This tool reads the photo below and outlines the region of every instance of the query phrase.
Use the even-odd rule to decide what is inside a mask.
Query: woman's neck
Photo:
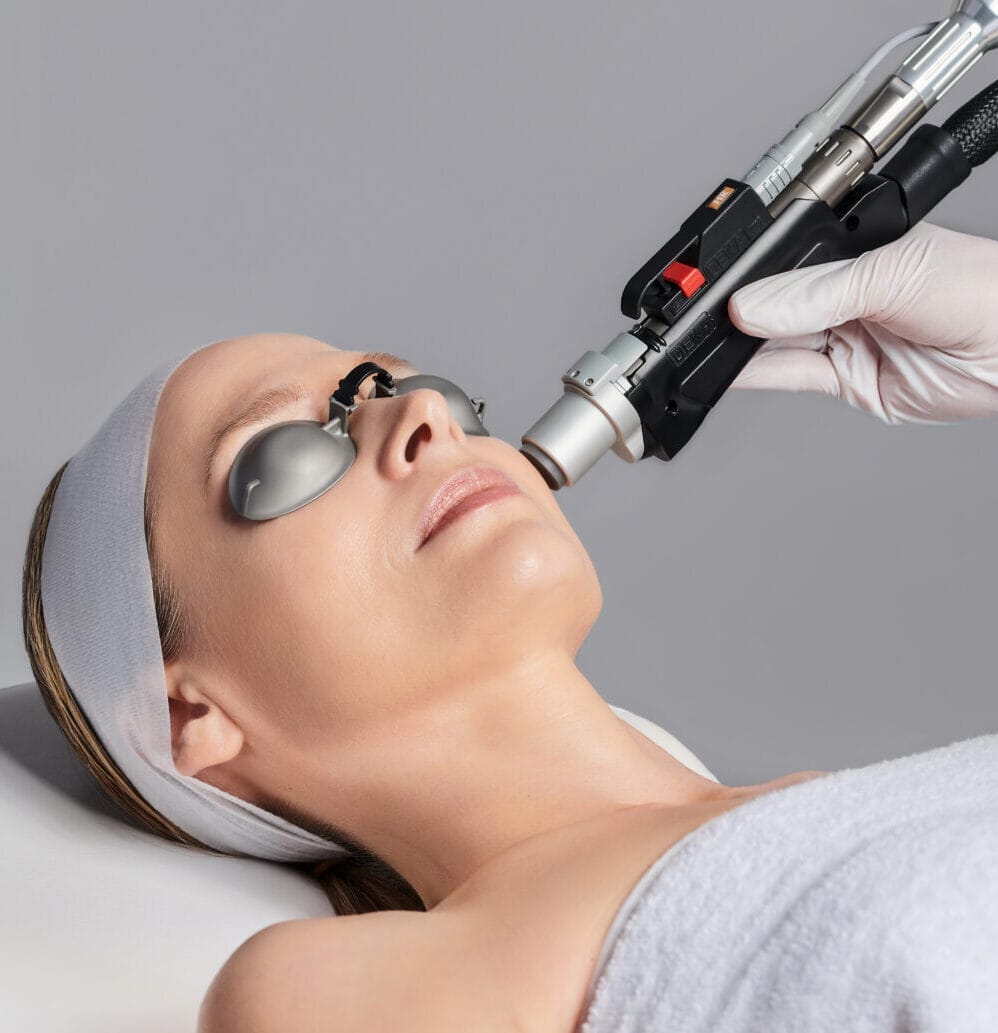
[[[551,653],[522,660],[513,668],[453,688],[444,703],[438,697],[425,713],[410,713],[365,740],[366,758],[352,757],[350,782],[339,764],[327,769],[309,795],[326,805],[300,800],[311,811],[343,828],[407,879],[429,909],[437,905],[479,872],[502,864],[517,848],[580,823],[598,821],[626,809],[646,805],[676,808],[715,799],[733,791],[693,772],[614,713],[568,656]]]

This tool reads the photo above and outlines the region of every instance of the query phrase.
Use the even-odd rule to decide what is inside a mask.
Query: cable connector
[[[836,128],[843,124],[850,109],[865,87],[870,75],[887,55],[901,45],[929,34],[938,25],[936,21],[911,28],[893,37],[877,49],[857,71],[842,83],[827,101],[816,110],[806,115],[779,143],[772,146],[742,180],[750,185],[767,205],[774,201],[800,173],[805,162]]]

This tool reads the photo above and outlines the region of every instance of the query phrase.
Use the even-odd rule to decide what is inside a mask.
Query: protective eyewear
[[[356,397],[364,380],[373,375],[374,398],[393,396],[424,388],[438,391],[445,399],[452,416],[468,435],[490,436],[483,423],[485,398],[471,398],[449,380],[428,374],[419,374],[395,379],[390,372],[373,362],[364,362],[354,368],[339,383],[337,390],[329,397],[329,421],[294,420],[266,427],[250,438],[239,451],[230,470],[228,482],[229,499],[236,512],[247,519],[259,521],[271,519],[293,512],[321,496],[345,476],[356,458],[357,448],[349,433],[349,418],[358,404]]]

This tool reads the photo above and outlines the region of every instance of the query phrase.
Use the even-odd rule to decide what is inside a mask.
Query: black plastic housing
[[[644,363],[631,377],[632,387],[626,394],[639,413],[643,424],[646,457],[670,459],[684,446],[763,341],[737,331],[727,313],[728,300],[735,291],[746,284],[781,271],[855,256],[900,237],[909,226],[900,186],[893,180],[869,174],[834,212],[825,202],[800,199],[791,203],[776,221],[713,282],[704,287],[679,319],[662,333],[652,337],[646,328],[639,337],[650,346]]]
[[[881,171],[881,175],[895,180],[900,184],[910,226],[919,221],[947,195],[969,177],[972,167],[959,144],[948,131],[932,125],[923,125],[914,131],[904,147]]]

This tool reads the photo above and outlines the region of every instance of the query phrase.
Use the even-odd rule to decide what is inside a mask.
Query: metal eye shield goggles
[[[295,511],[322,495],[345,475],[355,460],[357,448],[349,433],[349,418],[358,404],[355,397],[364,381],[373,374],[374,397],[389,397],[424,388],[436,390],[445,398],[451,414],[467,435],[490,436],[483,423],[485,398],[471,398],[450,380],[422,373],[395,380],[390,372],[373,362],[365,362],[353,368],[339,383],[337,390],[330,396],[328,423],[306,420],[288,421],[263,428],[245,443],[234,460],[228,478],[229,499],[237,514],[251,520],[268,520]]]

